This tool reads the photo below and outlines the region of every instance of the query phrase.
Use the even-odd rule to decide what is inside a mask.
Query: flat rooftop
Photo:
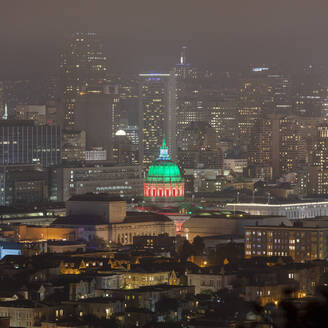
[[[296,201],[292,203],[287,203],[289,202],[276,204],[258,203],[227,203],[226,206],[245,207],[277,207],[275,208],[282,207],[287,207],[304,206],[308,206],[319,205],[328,206],[328,201],[325,201],[320,200],[316,201],[311,201],[307,202],[301,201]]]
[[[103,193],[99,194],[89,193],[88,194],[76,195],[72,196],[69,200],[70,201],[88,201],[97,202],[97,201],[101,202],[105,202],[124,201],[124,199],[116,194],[109,194]]]
[[[212,218],[225,219],[223,218],[232,219],[260,219],[278,217],[276,218],[281,218],[284,216],[272,215],[255,215],[245,212],[241,211],[237,211],[224,210],[220,211],[204,211],[192,214],[191,218]]]

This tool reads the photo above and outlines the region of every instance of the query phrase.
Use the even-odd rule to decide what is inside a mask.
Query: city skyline
[[[203,68],[213,67],[214,70],[229,70],[252,63],[274,63],[290,65],[308,63],[317,64],[326,64],[328,48],[324,41],[327,24],[324,15],[328,7],[327,3],[316,1],[277,1],[270,3],[254,0],[246,4],[242,1],[231,1],[227,2],[209,1],[202,2],[181,0],[178,4],[171,1],[162,2],[154,6],[149,0],[116,2],[110,1],[83,2],[79,1],[58,1],[54,2],[34,0],[25,3],[4,0],[0,17],[0,37],[4,51],[0,55],[0,73],[8,78],[8,75],[22,76],[53,72],[56,66],[57,56],[72,32],[97,32],[103,41],[110,60],[111,70],[135,73],[154,68],[163,69],[171,67],[177,62],[179,49],[184,45],[189,47],[194,65]]]

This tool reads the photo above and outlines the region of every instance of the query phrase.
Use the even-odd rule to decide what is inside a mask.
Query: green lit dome
[[[148,171],[146,179],[147,182],[161,182],[165,183],[172,182],[181,182],[183,181],[180,170],[177,164],[172,161],[168,154],[168,150],[164,139],[162,146],[160,150],[160,155],[158,159],[153,162]]]

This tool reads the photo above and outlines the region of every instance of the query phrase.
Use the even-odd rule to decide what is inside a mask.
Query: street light
[[[252,203],[255,203],[255,193],[258,191],[256,187],[253,191],[252,199]]]

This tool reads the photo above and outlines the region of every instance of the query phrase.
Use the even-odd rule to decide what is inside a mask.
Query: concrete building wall
[[[129,223],[119,224],[115,224],[111,225],[111,233],[110,240],[115,243],[118,243],[126,245],[133,245],[133,236],[143,236],[141,235],[155,236],[166,233],[172,237],[176,236],[176,227],[173,221],[163,222],[159,222],[153,221],[155,222],[142,222],[127,224]]]
[[[75,228],[61,227],[49,227],[33,226],[21,225],[17,227],[17,232],[20,240],[29,240],[33,241],[42,240],[61,240],[65,239],[70,240],[74,240],[78,238],[78,232]]]
[[[190,286],[194,286],[195,288],[195,294],[198,294],[204,291],[206,291],[210,290],[214,292],[218,291],[219,290],[231,287],[231,285],[235,279],[236,277],[235,275],[215,274],[205,274],[201,273],[197,274],[193,273],[189,273],[187,274],[188,284]]]
[[[114,99],[112,95],[104,94],[87,94],[79,96],[75,116],[78,128],[86,132],[86,147],[88,151],[100,147],[107,151],[107,159],[112,160],[113,138],[112,139],[113,131],[113,117],[112,108]]]
[[[67,215],[90,215],[103,217],[107,219],[109,223],[118,223],[123,221],[126,215],[126,201],[68,201],[66,203]]]
[[[243,211],[248,213],[252,215],[261,215],[284,216],[290,219],[296,219],[313,218],[317,216],[328,216],[328,202],[303,202],[305,203],[283,204],[277,204],[245,203],[235,203],[237,204],[229,203],[226,205],[226,209],[230,210]]]

